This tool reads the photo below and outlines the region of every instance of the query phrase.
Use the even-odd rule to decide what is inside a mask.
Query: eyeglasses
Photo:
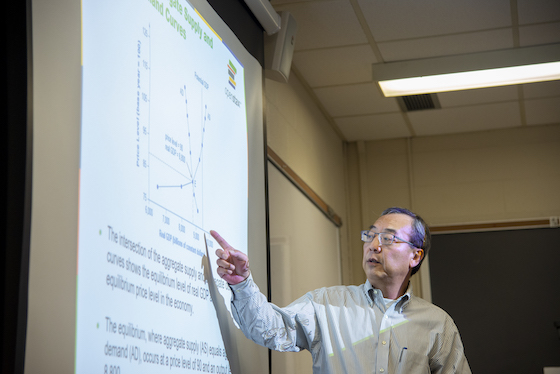
[[[372,242],[375,238],[375,236],[379,236],[379,240],[382,245],[389,245],[394,243],[395,239],[399,240],[398,241],[406,243],[414,247],[417,247],[414,244],[398,237],[393,234],[384,232],[380,233],[371,232],[367,230],[363,230],[361,233],[361,240],[367,243]]]

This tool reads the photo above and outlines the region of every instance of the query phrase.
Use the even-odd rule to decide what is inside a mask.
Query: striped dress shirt
[[[337,286],[319,289],[309,292],[286,307],[280,308],[268,302],[250,276],[245,282],[233,286],[232,313],[246,337],[263,346],[279,351],[292,351],[309,350],[313,360],[313,372],[317,374],[336,373],[378,373],[382,374],[403,373],[409,374],[432,373],[471,373],[458,330],[450,316],[440,308],[420,298],[413,296],[410,290],[394,302],[387,305],[380,290],[373,288],[369,282],[359,286]]]

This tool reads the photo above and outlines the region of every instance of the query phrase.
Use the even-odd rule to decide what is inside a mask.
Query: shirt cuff
[[[239,299],[251,297],[254,293],[260,292],[258,287],[253,280],[251,272],[247,279],[235,285],[229,285],[232,291],[234,299]]]

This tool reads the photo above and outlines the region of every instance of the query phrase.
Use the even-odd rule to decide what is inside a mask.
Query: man
[[[445,311],[411,294],[409,279],[419,268],[430,246],[430,230],[421,217],[403,208],[389,208],[383,212],[380,218],[367,231],[362,231],[363,249],[363,267],[367,280],[362,286],[338,286],[319,289],[308,293],[285,308],[280,308],[268,302],[260,292],[250,276],[249,261],[245,254],[233,248],[215,232],[210,232],[223,249],[217,249],[218,274],[229,283],[233,291],[232,309],[235,319],[246,336],[261,345],[280,351],[298,351],[306,348],[313,355],[313,373],[471,373],[464,354],[461,340],[455,324]]]

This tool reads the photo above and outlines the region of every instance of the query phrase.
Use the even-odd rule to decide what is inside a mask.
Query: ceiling
[[[372,64],[515,48],[556,43],[560,43],[560,0],[306,0],[271,0],[276,11],[289,11],[296,20],[298,29],[291,73],[299,78],[343,139],[348,141],[371,140],[437,135],[560,123],[560,81],[442,93],[436,94],[442,108],[403,112],[395,98],[384,98],[372,77]]]

